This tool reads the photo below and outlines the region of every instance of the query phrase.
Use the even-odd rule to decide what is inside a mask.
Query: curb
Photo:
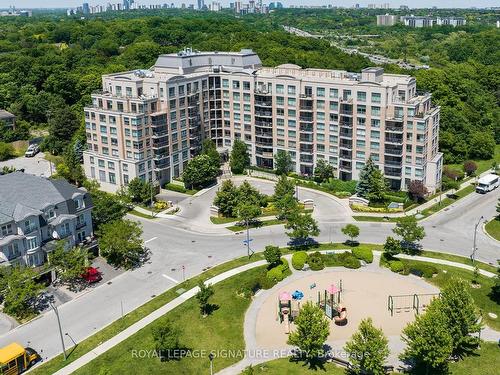
[[[500,241],[489,234],[486,230],[486,226],[490,221],[495,220],[495,218],[494,216],[491,220],[485,223],[483,223],[482,228],[483,233],[492,240],[499,243],[500,245]]]

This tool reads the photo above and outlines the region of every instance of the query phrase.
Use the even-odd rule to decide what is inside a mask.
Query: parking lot
[[[49,161],[44,158],[44,154],[41,152],[33,157],[29,158],[23,156],[5,161],[0,162],[0,170],[5,166],[10,167],[14,167],[19,170],[20,169],[24,169],[25,173],[33,174],[33,175],[49,177],[51,176],[51,166],[52,168],[52,173],[55,173],[55,166],[50,163]]]

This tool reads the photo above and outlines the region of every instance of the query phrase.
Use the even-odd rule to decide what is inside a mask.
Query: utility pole
[[[60,320],[60,318],[58,313],[58,309],[51,303],[53,302],[49,302],[49,304],[54,311],[55,314],[57,319],[60,336],[64,359],[66,362],[67,357],[62,330]]]
[[[213,375],[213,360],[215,356],[212,352],[208,355],[210,362],[210,374]]]
[[[472,253],[470,257],[473,264],[475,261],[475,259],[477,248],[476,242],[477,238],[477,229],[480,224],[484,218],[482,215],[479,220],[475,225],[473,240],[473,248]]]

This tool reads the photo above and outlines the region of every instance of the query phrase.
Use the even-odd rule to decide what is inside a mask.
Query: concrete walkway
[[[156,320],[172,310],[196,294],[200,288],[196,287],[185,292],[178,297],[151,313],[122,331],[115,336],[101,344],[55,373],[55,375],[68,375],[87,364],[100,355],[111,349]],[[206,281],[206,284],[216,284],[233,276],[251,269],[267,264],[265,260],[261,260],[232,269],[218,275]],[[463,269],[474,270],[471,266],[444,260],[422,257],[416,257],[404,256],[413,259],[433,263],[448,265]],[[491,329],[486,329],[483,338],[489,341],[496,341],[500,340],[500,333]],[[236,372],[226,372],[235,366],[242,369],[246,367],[248,359],[244,359],[231,367],[222,371],[221,373],[233,374]],[[381,255],[381,251],[374,251],[374,262],[366,267],[376,268],[378,264],[378,259]],[[397,348],[400,346],[395,338],[389,338],[391,347]],[[480,270],[481,274],[488,277],[495,277],[496,275],[487,271]],[[322,252],[342,252],[348,250],[332,250]],[[292,254],[288,254],[283,257],[290,261]],[[344,344],[334,342],[335,347],[342,347]],[[250,309],[253,309],[251,304]]]

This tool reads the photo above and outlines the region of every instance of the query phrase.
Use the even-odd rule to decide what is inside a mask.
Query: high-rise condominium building
[[[411,180],[420,180],[433,192],[441,183],[442,155],[438,150],[439,108],[431,104],[431,94],[417,92],[415,78],[407,75],[385,74],[382,68],[368,68],[357,74],[339,70],[303,69],[296,65],[286,64],[275,67],[262,67],[259,57],[251,50],[236,52],[198,52],[187,49],[177,54],[160,55],[152,69],[109,74],[102,77],[103,90],[92,94],[92,106],[85,108],[85,116],[88,150],[84,152],[85,173],[89,178],[96,179],[103,188],[115,190],[135,177],[151,180],[162,184],[181,174],[188,160],[199,153],[202,140],[208,137],[214,141],[221,152],[229,152],[235,139],[241,139],[247,144],[253,166],[273,169],[273,156],[279,150],[285,150],[292,156],[294,172],[311,176],[318,159],[324,159],[333,165],[340,179],[357,179],[367,159],[371,158],[385,174],[393,188],[406,188]]]
[[[384,15],[377,15],[377,26],[391,26],[395,25],[398,21],[399,17],[395,15],[392,15],[386,14]]]

